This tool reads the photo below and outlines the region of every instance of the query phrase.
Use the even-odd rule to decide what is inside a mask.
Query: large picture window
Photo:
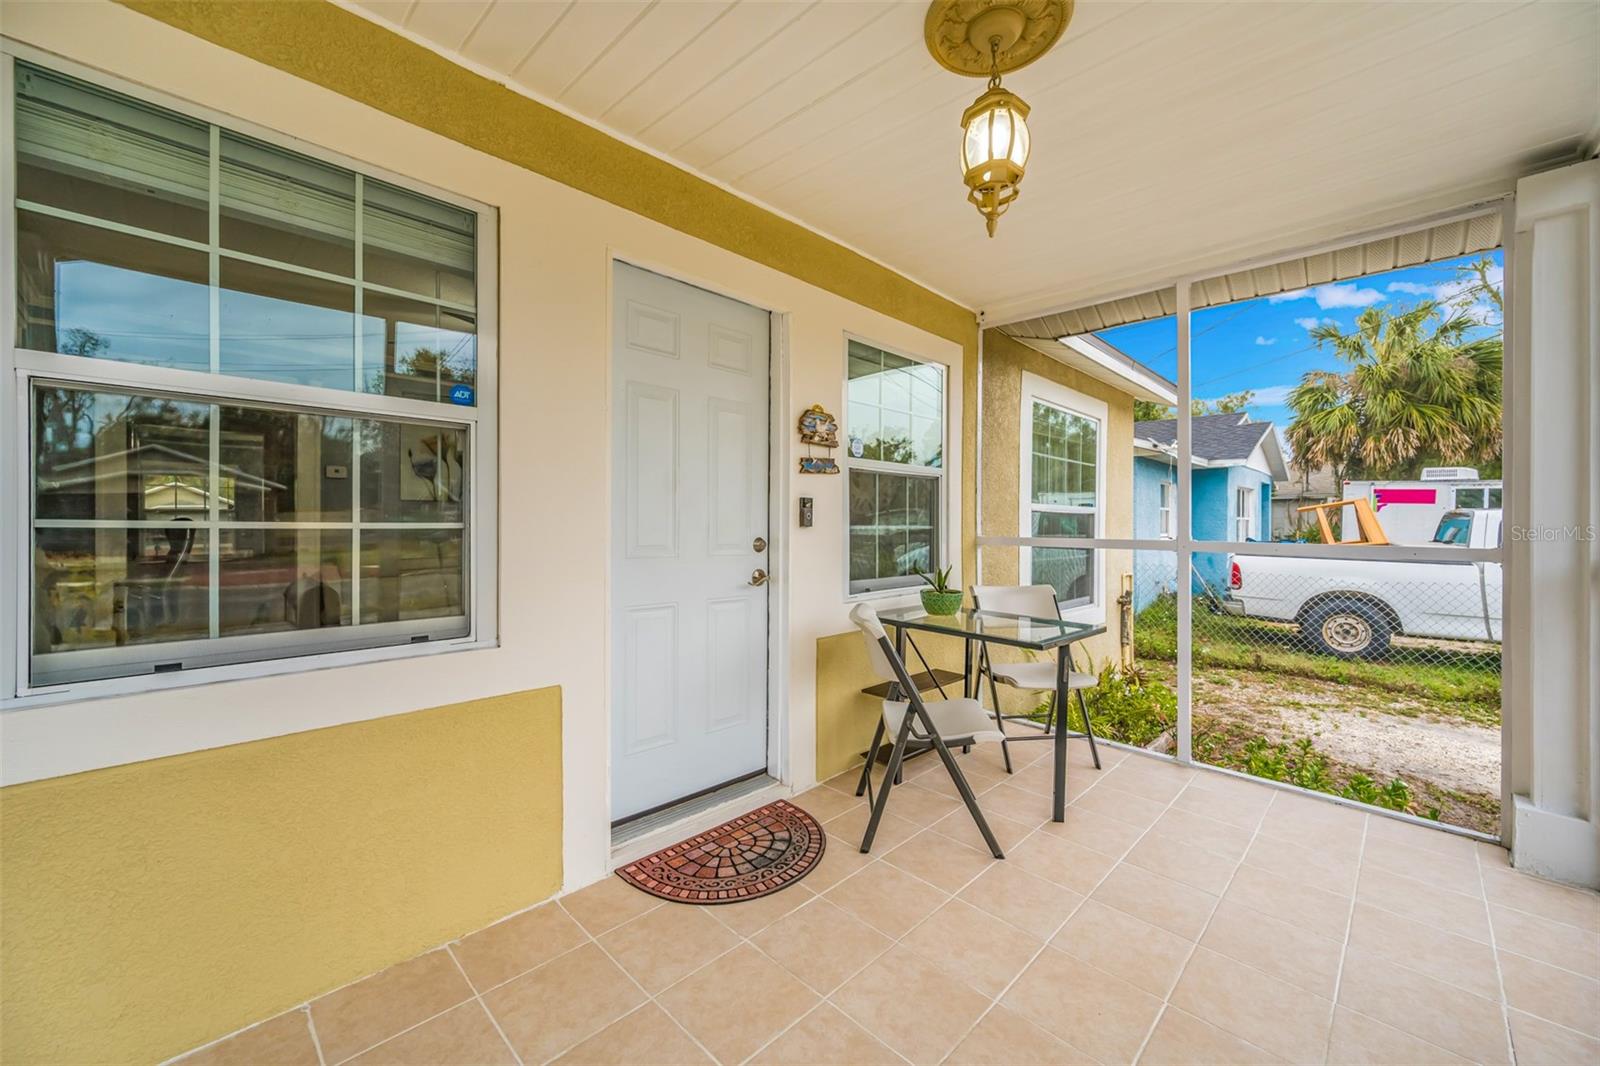
[[[468,637],[473,634],[475,511],[480,458],[479,212],[21,61],[15,64],[16,319],[10,362],[19,370],[28,416],[10,443],[28,454],[25,667],[17,687],[31,689],[232,663]]]
[[[1021,490],[1025,535],[1037,537],[1098,537],[1103,498],[1102,479],[1105,409],[1102,403],[1030,374],[1024,376]],[[1054,586],[1062,610],[1097,607],[1100,601],[1097,553],[1092,548],[1023,548],[1021,562],[1024,582]]]
[[[846,440],[849,506],[849,592],[855,594],[919,585],[917,573],[941,567],[944,555],[943,536],[945,420],[945,377],[942,365],[917,361],[853,339],[848,341]]]

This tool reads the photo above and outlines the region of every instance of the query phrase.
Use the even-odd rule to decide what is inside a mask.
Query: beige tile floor
[[[870,857],[857,852],[865,812],[848,774],[797,799],[827,824],[830,845],[820,866],[799,885],[752,903],[704,908],[662,903],[612,879],[522,913],[190,1054],[185,1064],[682,1063],[1600,1063],[1600,897],[1512,872],[1502,849],[1245,781],[1112,750],[1098,772],[1074,742],[1068,820],[1049,823],[1049,745],[1015,744],[1016,774],[1005,776],[991,747],[963,757],[1008,859],[993,861],[933,759],[910,764]]]

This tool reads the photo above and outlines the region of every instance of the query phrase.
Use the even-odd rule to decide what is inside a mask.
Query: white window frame
[[[214,142],[223,129],[356,172],[359,181],[369,177],[458,207],[476,214],[477,352],[476,406],[471,407],[24,349],[17,346],[17,238],[14,224],[0,230],[0,411],[7,411],[4,448],[12,460],[0,466],[0,500],[12,500],[0,525],[0,588],[6,589],[14,609],[0,613],[0,708],[40,705],[497,646],[498,348],[498,212],[489,206],[170,95],[157,92],[7,40],[0,42],[0,112],[7,116],[0,148],[0,206],[9,216],[16,202],[15,65],[18,59],[212,125]],[[202,665],[168,673],[149,673],[37,686],[30,681],[32,570],[32,391],[35,382],[166,394],[203,401],[290,407],[354,418],[369,417],[440,423],[466,427],[468,463],[464,593],[468,632],[422,644],[396,643],[357,648],[335,641],[328,651],[306,651],[304,640],[280,657],[240,661],[237,653],[258,647],[264,652],[288,642],[281,633],[204,641],[215,648],[213,666],[204,653],[183,656]],[[402,631],[417,624],[384,622],[385,635],[405,640]]]
[[[1019,505],[1018,528],[1020,537],[1032,537],[1032,512],[1040,509],[1068,513],[1082,513],[1084,509],[1032,504],[1032,420],[1034,402],[1038,401],[1096,423],[1096,441],[1094,527],[1090,536],[1100,538],[1104,536],[1105,512],[1107,434],[1109,407],[1105,402],[1029,372],[1022,373],[1019,415]],[[1106,617],[1105,550],[1093,548],[1092,598],[1089,603],[1062,608],[1061,613],[1065,620],[1096,625],[1104,624]],[[1031,580],[1033,548],[1024,544],[1019,550],[1019,583]]]
[[[904,597],[926,584],[917,576],[875,579],[871,588],[857,590],[852,588],[850,529],[849,482],[853,470],[937,479],[938,496],[936,510],[938,558],[931,561],[934,568],[953,567],[951,584],[960,588],[959,554],[952,552],[950,539],[960,520],[953,510],[960,502],[950,500],[951,440],[950,429],[954,407],[951,392],[952,368],[945,363],[854,333],[846,331],[841,349],[843,364],[840,427],[841,448],[843,563],[844,595],[846,602]],[[941,465],[937,467],[919,466],[856,458],[851,455],[849,415],[849,347],[851,341],[921,364],[936,368],[942,376],[942,424]]]
[[[1238,485],[1234,489],[1233,540],[1237,542],[1247,542],[1254,536],[1256,527],[1256,490],[1251,486]]]
[[[1159,524],[1158,535],[1163,539],[1175,539],[1175,501],[1176,483],[1162,479],[1158,484],[1158,514]]]

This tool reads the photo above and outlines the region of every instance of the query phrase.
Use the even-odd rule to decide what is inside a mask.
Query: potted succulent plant
[[[921,601],[927,614],[936,616],[953,615],[962,608],[962,591],[958,588],[951,588],[948,582],[954,567],[947,567],[942,570],[936,569],[931,575],[918,568],[914,572],[930,586],[921,590]]]

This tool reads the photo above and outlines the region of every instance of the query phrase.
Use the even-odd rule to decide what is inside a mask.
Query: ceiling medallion
[[[963,114],[961,155],[964,181],[969,189],[968,198],[984,217],[989,235],[993,238],[999,218],[1016,198],[1031,150],[1027,104],[1001,85],[1001,76],[1037,60],[1060,38],[1073,14],[1074,0],[933,0],[924,22],[927,47],[939,65],[958,74],[988,77],[988,87]]]

